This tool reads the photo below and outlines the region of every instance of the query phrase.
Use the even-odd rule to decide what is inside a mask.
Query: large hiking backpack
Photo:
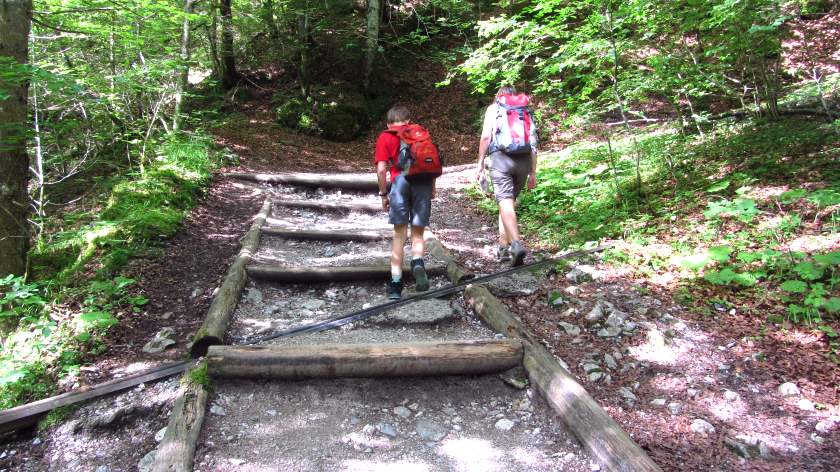
[[[388,127],[387,131],[397,136],[401,143],[396,165],[407,180],[412,180],[438,177],[442,174],[443,158],[438,148],[432,141],[429,132],[421,126],[416,124]]]
[[[493,143],[493,151],[500,151],[513,156],[531,154],[532,147],[537,145],[537,135],[536,126],[533,120],[533,113],[530,107],[530,99],[526,94],[507,95],[498,96],[496,102],[497,113]]]

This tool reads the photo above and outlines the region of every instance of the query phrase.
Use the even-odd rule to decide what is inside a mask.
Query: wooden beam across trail
[[[523,363],[531,383],[539,389],[570,430],[581,442],[589,453],[608,471],[625,472],[661,472],[661,470],[648,456],[584,389],[569,372],[565,370],[549,352],[533,337],[516,316],[483,286],[473,285],[466,289],[465,298],[479,316],[496,331],[509,337],[521,340],[525,351]]]
[[[400,344],[365,344],[297,346],[212,346],[207,353],[208,371],[212,376],[225,377],[291,380],[310,378],[353,378],[464,375],[477,375],[501,372],[521,365],[522,355],[522,344],[517,340],[476,340],[472,341],[438,342],[424,342]]]
[[[336,188],[355,190],[374,191],[378,190],[378,182],[375,174],[371,172],[363,174],[334,174],[300,173],[267,174],[261,173],[229,173],[224,175],[236,179],[259,182],[285,184],[309,187]]]
[[[190,351],[193,357],[199,357],[205,354],[208,346],[221,343],[227,330],[242,290],[247,280],[246,267],[250,262],[258,247],[260,238],[260,230],[272,209],[272,201],[267,198],[242,241],[242,245],[239,254],[230,267],[217,294],[215,295],[203,324],[193,339]]]
[[[247,273],[251,278],[287,283],[337,282],[342,281],[352,281],[378,279],[385,280],[390,277],[391,271],[390,266],[386,265],[370,266],[344,266],[326,267],[292,266],[288,267],[265,264],[252,264],[247,267]],[[427,266],[426,271],[429,276],[446,275],[447,271],[446,267],[440,266]],[[404,277],[411,277],[410,267],[404,266],[403,271]]]
[[[150,370],[138,373],[92,386],[69,392],[6,410],[0,411],[0,434],[4,434],[35,425],[44,414],[56,408],[74,404],[131,388],[142,383],[147,383],[178,374],[188,369],[190,361],[181,361]]]
[[[285,207],[324,210],[339,211],[379,212],[384,212],[380,203],[370,203],[351,201],[325,201],[308,200],[287,199],[274,201],[276,205]]]
[[[263,234],[291,239],[334,241],[374,241],[386,239],[393,236],[393,230],[366,230],[362,229],[348,230],[303,230],[289,227],[267,226],[262,229]]]

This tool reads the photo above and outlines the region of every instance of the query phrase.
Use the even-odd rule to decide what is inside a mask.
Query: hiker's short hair
[[[497,98],[503,95],[515,95],[516,93],[516,89],[514,86],[510,85],[505,85],[500,87],[496,95]]]
[[[386,118],[388,124],[408,121],[410,118],[410,112],[405,106],[401,105],[396,105],[390,109],[387,113]]]

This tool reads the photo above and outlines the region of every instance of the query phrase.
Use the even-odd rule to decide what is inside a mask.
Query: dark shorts
[[[497,151],[490,154],[491,162],[490,175],[497,201],[509,198],[515,199],[526,185],[527,179],[531,169],[531,158],[529,155],[512,157],[500,151]]]
[[[389,196],[390,205],[389,216],[389,224],[404,225],[410,224],[416,227],[424,227],[429,225],[433,184],[433,180],[418,180],[410,182],[399,174],[392,184]]]

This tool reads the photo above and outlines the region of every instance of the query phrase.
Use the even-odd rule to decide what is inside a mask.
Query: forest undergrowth
[[[210,182],[212,171],[233,158],[216,147],[210,137],[201,133],[170,135],[154,147],[152,160],[142,171],[138,168],[113,175],[84,175],[72,181],[72,186],[87,186],[85,194],[44,219],[43,230],[31,254],[30,280],[10,275],[0,279],[0,291],[5,292],[0,301],[0,320],[5,340],[0,351],[0,408],[7,408],[48,396],[56,392],[56,381],[62,378],[75,378],[83,365],[107,349],[107,330],[126,317],[135,316],[149,300],[132,289],[136,281],[121,275],[121,271],[131,259],[160,257],[162,244],[178,230],[184,217],[196,204]],[[57,201],[62,198],[60,188],[52,195]]]

